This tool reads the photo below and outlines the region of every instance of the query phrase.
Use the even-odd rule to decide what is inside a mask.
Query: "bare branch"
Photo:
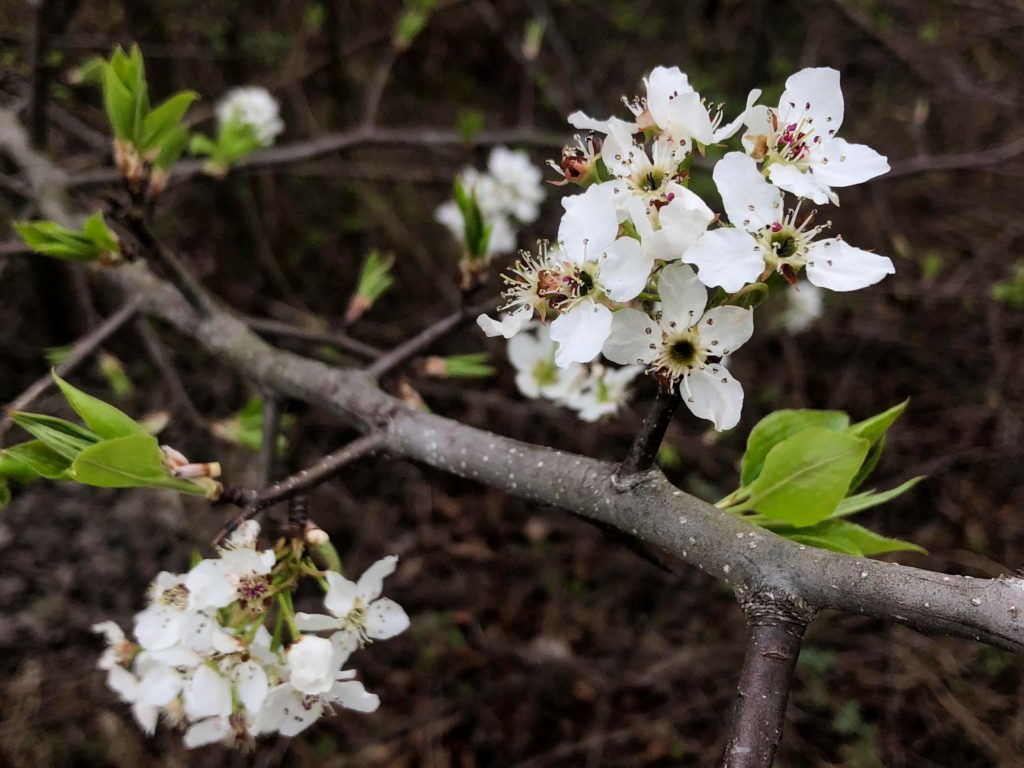
[[[971,169],[1003,163],[1024,154],[1024,136],[1003,145],[980,151],[953,154],[925,156],[894,162],[891,170],[884,178],[891,178],[925,172]]]
[[[207,429],[206,422],[193,403],[148,318],[141,317],[136,320],[136,328],[142,340],[147,353],[162,377],[170,393],[172,399],[186,418],[196,426]]]
[[[151,257],[163,268],[172,282],[195,309],[207,316],[212,310],[212,301],[209,295],[205,292],[178,257],[157,237],[143,216],[131,210],[125,218],[125,223]]]
[[[235,488],[225,488],[220,500],[224,502],[244,505],[243,511],[226,526],[217,536],[214,543],[219,543],[242,523],[277,503],[300,496],[335,476],[342,468],[358,459],[386,449],[387,444],[386,433],[377,431],[365,434],[342,448],[327,455],[309,467],[259,491]]]
[[[60,377],[70,373],[97,351],[101,345],[136,315],[142,300],[141,297],[133,297],[105,321],[88,334],[75,343],[65,360],[54,369]],[[51,374],[45,374],[8,404],[6,412],[0,421],[0,438],[4,435],[11,425],[11,412],[22,410],[28,406],[50,386],[54,383]]]
[[[483,146],[495,144],[526,144],[555,149],[565,144],[565,136],[524,128],[495,131],[484,131],[469,139],[459,132],[428,127],[418,128],[371,128],[360,127],[324,135],[319,138],[255,152],[232,167],[232,173],[289,165],[311,160],[357,146],[374,145],[402,145],[426,147],[467,146]],[[70,188],[119,182],[121,176],[112,167],[74,173],[68,180]],[[202,174],[206,162],[199,160],[186,160],[175,165],[171,177],[174,181],[183,181]]]
[[[655,399],[646,415],[626,457],[616,472],[616,481],[627,482],[630,477],[651,469],[654,465],[666,431],[681,401],[680,397],[676,391],[667,392],[659,386]]]
[[[492,299],[473,306],[463,305],[456,311],[435,323],[380,357],[367,367],[366,372],[370,377],[377,379],[400,366],[416,355],[424,351],[441,339],[455,332],[483,312],[493,308],[495,301]]]
[[[785,712],[792,678],[799,654],[803,634],[814,613],[805,606],[778,600],[770,593],[757,593],[744,602],[748,631],[747,647],[741,672],[731,730],[723,761],[723,768],[771,768],[782,734]]]
[[[346,352],[369,359],[375,359],[385,354],[382,350],[353,338],[343,332],[331,330],[319,330],[302,327],[272,319],[247,316],[242,318],[243,322],[253,330],[263,335],[295,339],[320,344],[324,344],[337,347]]]

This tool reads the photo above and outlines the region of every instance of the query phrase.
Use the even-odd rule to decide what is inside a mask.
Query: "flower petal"
[[[651,255],[644,252],[639,241],[629,237],[622,237],[612,243],[598,255],[599,273],[599,281],[609,297],[615,301],[627,301],[633,299],[644,289],[653,267],[653,259]]]
[[[231,685],[225,678],[207,666],[200,665],[185,686],[183,699],[186,716],[193,720],[209,717],[220,716],[226,717],[231,714],[232,708]]]
[[[234,672],[237,691],[241,702],[250,713],[255,714],[260,710],[269,690],[269,685],[267,676],[263,666],[253,661],[248,661],[238,664]]]
[[[542,339],[533,333],[521,333],[508,340],[507,353],[510,362],[518,371],[532,371],[538,362],[542,361],[549,355],[551,346],[546,339]]]
[[[605,343],[602,351],[605,357],[614,362],[622,364],[640,363],[645,364],[652,362],[657,353],[657,346],[661,341],[661,332],[657,323],[645,313],[636,309],[626,308],[614,312],[611,334]]]
[[[206,719],[191,725],[185,733],[183,739],[186,748],[191,749],[223,741],[233,732],[228,717],[216,717]]]
[[[709,310],[702,318],[700,324],[700,338],[702,344],[709,354],[720,357],[731,354],[750,339],[753,333],[753,311],[735,306],[721,306]]]
[[[301,632],[315,632],[333,630],[337,630],[342,623],[340,617],[338,618],[322,614],[312,614],[298,611],[295,615],[296,625]]]
[[[147,650],[156,650],[168,648],[178,643],[182,636],[182,627],[183,613],[171,606],[156,604],[150,606],[137,614],[134,619],[134,634],[140,645]]]
[[[395,636],[407,629],[410,623],[409,617],[399,604],[387,598],[383,598],[374,601],[370,604],[367,611],[365,628],[369,637],[378,640],[384,640]]]
[[[754,103],[760,96],[762,92],[760,89],[752,89],[749,93],[746,102],[745,109],[731,122],[714,130],[712,140],[717,143],[728,139],[732,137],[746,121],[748,112],[754,107]]]
[[[331,701],[339,704],[344,708],[366,713],[375,712],[379,707],[380,701],[378,695],[367,692],[361,682],[356,681],[336,682],[332,687],[329,694]]]
[[[594,259],[614,241],[618,226],[617,216],[612,200],[612,192],[608,185],[594,185],[581,195],[576,195],[563,198],[562,203],[566,211],[561,220],[558,233],[558,241],[562,255],[572,263],[581,264],[590,259]]]
[[[358,593],[357,585],[340,574],[329,570],[325,575],[329,588],[324,600],[325,607],[334,615],[340,618],[348,615],[354,607]]]
[[[704,369],[691,373],[680,382],[679,390],[684,402],[694,415],[712,421],[716,430],[720,431],[732,428],[738,423],[742,411],[743,397],[742,387],[722,365],[711,365]]]
[[[357,584],[358,596],[367,604],[376,599],[381,593],[383,586],[383,579],[392,574],[396,569],[398,560],[397,556],[391,555],[379,560],[368,568],[362,575]]]
[[[659,65],[653,69],[648,77],[644,78],[647,100],[647,105],[654,123],[661,128],[666,128],[668,124],[673,101],[681,94],[694,91],[688,81],[688,77],[677,67],[667,68]]]
[[[841,239],[833,238],[814,242],[809,248],[806,269],[807,278],[813,285],[839,292],[856,290],[876,283],[896,271],[890,258],[852,247]]]
[[[730,223],[749,232],[756,232],[782,218],[782,193],[764,178],[753,159],[739,152],[732,152],[725,155],[714,167],[713,179],[722,198],[724,207]]]
[[[807,198],[818,204],[824,204],[828,202],[835,202],[839,199],[831,190],[828,185],[824,183],[811,172],[805,172],[791,165],[779,164],[772,164],[769,170],[769,179],[774,185],[799,197]]]
[[[661,272],[658,287],[662,310],[661,327],[668,327],[670,323],[674,323],[680,328],[688,328],[694,325],[701,316],[707,303],[707,290],[691,267],[681,264],[673,264],[668,266]]]
[[[484,332],[487,337],[501,336],[507,339],[514,337],[533,317],[533,307],[524,307],[513,313],[504,315],[500,320],[495,320],[484,313],[477,317],[477,324]]]
[[[839,138],[826,142],[813,160],[813,173],[816,179],[825,184],[837,187],[845,187],[861,183],[888,172],[890,168],[887,158],[866,145],[849,143]]]
[[[698,267],[698,278],[709,287],[720,286],[730,292],[735,292],[745,285],[756,281],[765,268],[763,249],[749,233],[737,228],[724,228],[709,231],[691,248],[683,255],[683,260]]]
[[[844,103],[840,82],[840,73],[832,68],[806,68],[790,76],[786,82],[786,88],[780,100],[778,113],[780,124],[799,123],[801,119],[807,120],[805,127],[813,128],[823,141],[840,129],[844,116]]]
[[[584,301],[558,317],[551,325],[550,333],[552,340],[559,344],[555,358],[557,366],[564,368],[575,362],[590,362],[599,354],[604,343],[611,331],[612,313],[607,307],[588,301]]]

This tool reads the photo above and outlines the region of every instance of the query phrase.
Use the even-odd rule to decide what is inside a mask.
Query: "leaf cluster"
[[[49,220],[23,221],[13,223],[14,228],[25,243],[35,252],[64,260],[85,262],[100,261],[107,263],[121,262],[122,254],[117,236],[106,224],[102,214],[98,212],[85,220],[80,230],[74,230]]]
[[[923,478],[915,477],[894,488],[883,491],[859,490],[877,465],[884,450],[888,430],[906,407],[906,402],[852,425],[846,412],[824,410],[780,410],[762,419],[751,431],[741,465],[740,487],[716,505],[786,537],[807,545],[863,556],[893,551],[924,551],[914,544],[881,536],[845,519],[853,514],[885,503],[911,489]]]

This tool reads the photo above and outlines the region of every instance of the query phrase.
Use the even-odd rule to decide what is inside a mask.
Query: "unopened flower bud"
[[[310,522],[306,525],[304,532],[304,539],[306,544],[311,547],[319,547],[329,543],[330,539],[328,534],[314,523]]]

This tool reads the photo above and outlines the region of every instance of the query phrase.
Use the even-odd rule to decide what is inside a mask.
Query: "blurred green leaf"
[[[62,379],[54,372],[53,377],[70,405],[83,420],[99,437],[107,439],[132,435],[147,435],[146,431],[131,418],[115,407],[81,391]]]
[[[182,479],[172,477],[163,463],[162,453],[155,437],[147,434],[135,434],[103,441],[89,447],[81,452],[73,462],[68,472],[70,478],[87,485],[112,488],[143,487],[161,487],[196,495],[205,495],[204,488]]]
[[[59,479],[64,478],[71,461],[55,451],[38,439],[10,447],[0,454],[0,475],[19,482],[27,482],[41,476],[48,479]],[[19,465],[23,471],[18,470]]]
[[[872,490],[850,496],[842,500],[837,506],[831,517],[835,518],[846,517],[859,512],[885,503],[899,496],[915,487],[926,476],[916,476],[896,487],[886,491],[878,492]]]
[[[60,455],[71,461],[86,448],[98,442],[100,438],[92,432],[66,420],[46,415],[22,412],[16,412],[11,416],[14,422]]]
[[[741,485],[746,486],[755,480],[761,472],[768,452],[776,445],[799,432],[810,427],[818,427],[837,431],[846,428],[849,422],[849,417],[841,411],[807,410],[792,409],[775,411],[764,418],[754,426],[748,438],[746,451],[743,457],[741,467]]]

